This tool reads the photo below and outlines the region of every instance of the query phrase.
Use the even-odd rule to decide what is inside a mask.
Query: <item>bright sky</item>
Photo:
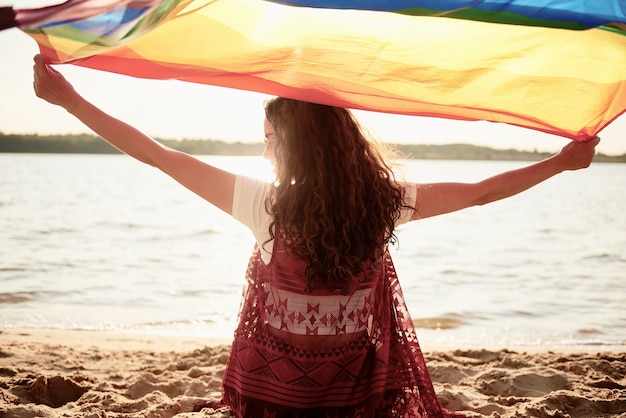
[[[262,94],[174,81],[157,81],[138,79],[67,65],[55,67],[70,80],[81,94],[101,108],[152,136],[171,139],[219,139],[227,141],[260,142],[263,137],[263,101],[269,97]],[[28,133],[49,134],[90,132],[84,126],[60,108],[50,105],[35,97],[32,88],[32,58],[38,51],[36,44],[30,37],[15,28],[0,32],[0,132],[23,134]],[[392,115],[369,112],[355,111],[362,124],[379,139],[388,142],[422,144],[469,143],[497,148],[509,148],[555,152],[570,140],[563,138],[497,123],[456,121],[421,117]],[[602,140],[597,151],[610,155],[626,154],[626,113],[599,133]],[[18,5],[18,1],[10,2],[0,0],[0,6]]]

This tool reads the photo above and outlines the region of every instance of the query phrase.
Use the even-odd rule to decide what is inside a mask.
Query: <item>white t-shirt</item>
[[[267,190],[269,184],[265,181],[244,176],[237,175],[235,181],[232,212],[232,216],[250,229],[254,236],[258,245],[261,249],[261,255],[264,262],[269,263],[273,246],[273,240],[264,245],[269,238],[269,226],[272,221],[265,207],[265,202]],[[402,208],[400,217],[396,222],[396,227],[410,221],[413,214],[413,208],[415,207],[417,188],[415,184],[409,183],[405,183],[405,194],[404,202],[407,207]]]

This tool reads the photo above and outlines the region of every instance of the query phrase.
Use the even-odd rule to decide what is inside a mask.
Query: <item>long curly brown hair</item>
[[[316,104],[278,97],[267,102],[265,108],[266,118],[271,123],[275,133],[276,181],[268,194],[267,209],[273,220],[270,226],[270,241],[278,233],[284,234],[288,240],[297,244],[297,253],[307,260],[306,274],[308,292],[323,287],[346,294],[354,290],[368,262],[377,262],[388,243],[395,243],[394,226],[402,208],[403,188],[396,180],[392,167],[385,160],[386,155],[381,146],[367,139],[351,113],[346,109]]]

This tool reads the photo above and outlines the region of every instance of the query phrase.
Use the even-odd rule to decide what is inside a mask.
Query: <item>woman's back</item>
[[[379,268],[351,295],[307,293],[281,280],[277,287],[271,286],[274,279],[273,263],[292,256],[275,251],[270,264],[264,264],[258,246],[250,259],[240,318],[223,380],[223,401],[239,417],[340,417],[344,418],[419,417],[456,417],[439,404],[405,304],[394,267],[388,252],[383,256]],[[281,248],[279,237],[274,244]]]
[[[306,247],[280,230],[270,236],[267,225],[275,225],[259,200],[266,185],[256,180],[238,177],[233,215],[254,231],[257,243],[246,272],[246,286],[238,325],[223,382],[223,401],[240,417],[270,416],[283,417],[395,417],[450,416],[438,402],[420,350],[389,252],[385,248],[376,260],[362,262],[354,287],[348,292],[321,286],[309,290],[305,272],[308,263]],[[415,185],[406,185],[402,192],[408,199],[396,223],[406,222],[411,219],[415,195]]]

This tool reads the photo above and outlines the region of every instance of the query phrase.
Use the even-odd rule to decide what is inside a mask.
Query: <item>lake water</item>
[[[0,154],[0,328],[53,328],[165,333],[229,338],[234,330],[247,260],[254,242],[249,231],[155,169],[119,155]],[[398,232],[400,246],[391,250],[413,319],[429,327],[417,329],[420,339],[430,343],[523,346],[626,345],[626,164],[595,164],[587,170],[564,173],[513,199],[405,225]],[[409,160],[405,165],[406,178],[418,181],[471,181],[526,164],[515,162]],[[258,157],[201,157],[225,168],[251,175],[268,176],[268,166]]]

